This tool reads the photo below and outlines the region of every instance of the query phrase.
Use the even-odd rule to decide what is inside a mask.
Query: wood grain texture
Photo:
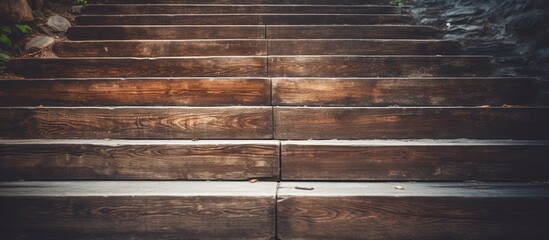
[[[391,4],[390,0],[94,0],[94,3],[105,3],[124,4],[122,3],[131,4],[199,4],[300,4],[323,5],[386,5]]]
[[[439,40],[402,40],[394,39],[390,40],[376,39],[293,39],[289,40],[283,39],[273,39],[269,41],[269,54],[276,55],[453,55],[461,53],[460,45],[457,41]]]
[[[293,142],[282,142],[282,180],[348,180],[357,181],[361,180],[392,181],[409,180],[426,181],[450,181],[475,180],[498,181],[516,181],[549,180],[549,162],[546,158],[549,154],[549,142],[535,142],[509,141],[502,143],[491,141],[474,141],[438,142],[422,144],[422,141],[396,143],[390,145],[382,141],[374,142],[364,141],[320,141],[316,144],[308,141],[297,141]]]
[[[400,107],[378,108],[302,107],[274,107],[275,139],[438,139],[453,139],[460,138],[483,139],[545,139],[549,134],[549,108],[530,108],[526,107],[504,108],[450,107],[439,108],[435,107]]]
[[[13,71],[31,78],[96,78],[100,77],[104,78],[113,77],[178,77],[182,76],[187,77],[259,77],[267,75],[267,57],[258,57],[232,56],[230,57],[175,57],[153,58],[43,58],[12,59],[7,66]]]
[[[252,5],[220,4],[216,5],[208,4],[97,4],[95,5],[88,5],[83,9],[83,13],[88,14],[209,14],[232,13],[293,13],[297,14],[304,13],[331,13],[342,14],[346,13],[361,14],[398,14],[402,12],[399,7],[388,5],[334,5],[330,6],[322,5]]]
[[[160,140],[151,142],[135,140],[131,141],[102,141],[98,140],[82,141],[59,141],[37,140],[35,141],[0,141],[0,179],[5,180],[41,180],[46,179],[50,180],[71,179],[85,180],[110,179],[122,180],[126,179],[145,180],[240,180],[255,179],[278,180],[279,166],[279,146],[278,141],[269,142],[261,141],[234,141],[230,143],[223,141],[170,141]]]
[[[78,25],[287,25],[298,25],[325,24],[329,25],[342,24],[412,24],[413,20],[410,15],[400,14],[174,14],[155,14],[153,15],[87,15],[77,16],[75,20]]]
[[[197,190],[195,196],[176,196],[172,194],[142,195],[146,191],[157,190],[145,186],[139,182],[133,182],[141,187],[141,191],[133,195],[119,194],[116,189],[102,196],[92,195],[73,196],[68,188],[63,194],[52,196],[28,196],[22,195],[0,196],[0,221],[4,239],[182,239],[268,239],[275,235],[275,214],[274,185],[270,193],[264,192],[264,196],[256,196],[243,193],[239,196],[200,196],[201,190]],[[42,189],[47,190],[65,189],[65,186],[43,186]],[[120,187],[133,185],[129,183]],[[14,188],[19,186],[4,186]]]
[[[513,105],[527,105],[534,104],[539,91],[538,86],[538,80],[534,78],[273,78],[272,82],[273,96],[273,105],[337,106],[434,106],[438,105],[475,106],[489,105],[500,106],[504,104]]]
[[[268,60],[269,62],[269,75],[272,77],[407,77],[458,76],[488,76],[492,71],[491,57],[483,56],[397,56],[393,55],[383,56],[373,56],[369,55],[357,56],[348,56],[332,55],[330,56],[270,56]]]
[[[153,40],[155,41],[147,40],[129,40],[127,41],[70,41],[60,42],[54,45],[53,49],[57,56],[62,57],[157,57],[180,56],[262,56],[267,54],[267,40]]]
[[[493,198],[429,197],[321,197],[288,197],[278,201],[278,231],[280,239],[384,239],[448,239],[452,240],[465,239],[545,239],[549,236],[548,225],[546,217],[549,212],[547,204],[548,198],[491,197]]]
[[[7,139],[102,139],[106,138],[121,139],[268,139],[272,138],[272,107],[210,107],[206,108],[196,107],[137,107],[103,108],[99,107],[79,108],[39,108],[0,108],[0,138]]]
[[[270,80],[266,78],[149,78],[145,79],[68,79],[46,80],[26,80],[12,81],[8,80],[0,81],[0,106],[81,106],[85,105],[98,106],[213,106],[236,105],[248,105],[252,106],[271,105],[270,94]]]
[[[297,25],[293,26],[289,25],[284,25],[280,26],[266,26],[266,37],[270,39],[432,39],[437,37],[438,32],[435,28],[423,26],[391,25],[340,25],[336,26],[330,25],[315,25],[301,26]]]
[[[213,26],[193,25],[122,25],[120,26],[110,25],[108,26],[77,26],[69,28],[67,35],[68,40],[145,40],[149,39],[154,40],[171,40],[194,39],[261,39],[265,38],[265,26],[235,25],[229,25],[225,26],[217,25]]]

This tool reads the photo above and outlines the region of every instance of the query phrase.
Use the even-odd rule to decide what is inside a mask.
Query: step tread
[[[373,5],[375,4],[386,5],[390,3],[390,0],[95,0],[94,3],[129,4],[197,4],[206,4],[210,3],[215,4],[215,3],[220,4],[310,4],[317,5],[315,4],[346,5],[353,5],[358,4]]]

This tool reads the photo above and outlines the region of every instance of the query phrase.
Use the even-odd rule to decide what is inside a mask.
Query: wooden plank
[[[206,26],[202,25],[138,25],[134,26],[130,25],[122,25],[120,26],[111,25],[107,26],[78,26],[72,27],[68,30],[67,35],[68,39],[73,40],[145,40],[149,39],[154,40],[171,40],[194,39],[260,39],[265,38],[265,26],[252,25],[210,25]]]
[[[401,13],[400,8],[390,5],[275,5],[223,4],[95,4],[88,5],[83,9],[83,13],[88,14],[167,14],[209,14],[232,13],[293,13],[297,14],[308,13],[365,14],[397,14]]]
[[[96,106],[216,106],[247,105],[252,106],[271,105],[270,87],[270,80],[266,78],[147,78],[133,79],[56,79],[22,80],[13,81],[9,80],[0,80],[0,106],[83,106],[87,105]]]
[[[388,5],[393,3],[389,0],[94,0],[93,3],[102,3],[125,4],[300,4],[323,5]]]
[[[467,180],[508,181],[516,181],[549,180],[549,162],[546,158],[549,154],[549,141],[518,141],[472,140],[421,140],[409,141],[395,140],[331,141],[282,141],[282,180],[354,180],[399,181],[403,180],[434,181]]]
[[[262,56],[267,54],[267,40],[134,40],[120,41],[114,40],[112,41],[67,41],[56,43],[53,48],[57,56],[62,57],[159,57],[182,56]]]
[[[8,67],[13,71],[31,78],[87,78],[132,77],[178,77],[182,76],[189,77],[259,77],[267,75],[267,58],[258,56],[204,57],[194,57],[173,57],[151,58],[130,58],[116,57],[103,58],[99,57],[95,58],[39,58],[13,59],[8,63]]]
[[[269,41],[269,53],[273,55],[453,55],[462,54],[459,42],[444,40],[403,40],[393,39],[389,40],[383,39],[293,39],[289,40],[283,39],[273,39]]]
[[[266,25],[300,25],[323,24],[413,24],[413,20],[410,15],[400,14],[174,14],[155,14],[153,15],[87,15],[77,16],[75,20],[78,25]]]
[[[241,180],[254,179],[279,180],[279,141],[231,141],[147,140],[6,140],[0,140],[0,180],[17,180],[21,179],[32,180],[46,179],[50,180],[65,179],[92,180],[103,179],[123,180],[128,179],[142,180],[146,179],[159,180]]]
[[[491,78],[276,78],[272,78],[273,105],[340,106],[449,106],[453,105],[462,106],[478,106],[487,105],[500,106],[505,104],[510,105],[527,105],[534,104],[539,91],[537,78]]]
[[[270,39],[432,39],[437,37],[438,31],[437,29],[430,27],[423,26],[391,25],[340,25],[336,26],[332,25],[309,25],[305,26],[295,25],[281,25],[279,26],[266,26],[266,37]]]
[[[515,107],[511,108],[495,107],[491,108],[475,107],[397,107],[379,108],[357,107],[350,108],[336,107],[274,107],[275,139],[438,139],[453,139],[460,138],[483,139],[546,139],[549,134],[549,108],[539,107]]]
[[[5,239],[176,239],[182,237],[194,239],[269,239],[275,235],[275,195],[276,183],[213,182],[81,182],[42,182],[0,183],[0,217],[2,224],[0,228]]]
[[[7,139],[153,139],[272,139],[272,107],[266,107],[86,107],[74,108],[52,107],[39,107],[35,108],[0,108],[0,138]]]
[[[487,76],[492,72],[493,66],[491,63],[491,57],[483,56],[463,56],[459,55],[449,56],[415,56],[385,55],[381,56],[367,55],[354,55],[350,56],[336,55],[325,56],[321,55],[307,56],[304,55],[300,56],[269,56],[268,63],[269,75],[272,77],[427,77],[438,76],[442,77],[447,76],[451,77],[464,76]]]
[[[545,185],[510,183],[463,184],[459,183],[314,183],[307,182],[296,183],[282,182],[278,193],[277,216],[279,238],[284,239],[448,239],[516,239],[522,238],[540,240],[549,238],[549,225],[545,219],[548,214],[549,187]],[[302,189],[307,188],[312,190],[295,189],[296,186]]]

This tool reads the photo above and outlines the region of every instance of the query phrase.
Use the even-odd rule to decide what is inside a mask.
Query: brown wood
[[[130,77],[176,77],[180,76],[191,77],[259,77],[267,75],[267,57],[232,56],[230,57],[179,57],[157,58],[43,58],[14,59],[9,61],[8,66],[11,70],[26,76],[34,78],[65,78]]]
[[[393,3],[389,0],[94,0],[94,3],[111,3],[120,4],[124,3],[131,4],[197,4],[210,4],[208,3],[217,4],[301,4],[324,5],[387,5]]]
[[[341,26],[325,25],[293,26],[286,25],[282,26],[266,26],[266,37],[270,39],[432,39],[437,37],[438,32],[435,28],[423,26],[391,25],[345,25]]]
[[[273,105],[339,106],[434,106],[438,105],[477,106],[487,105],[500,106],[505,104],[510,105],[527,105],[534,104],[539,91],[538,86],[538,80],[534,78],[391,78],[273,78],[272,82],[273,96]]]
[[[62,57],[157,57],[180,56],[259,56],[267,54],[267,40],[158,40],[152,41],[148,40],[134,41],[66,41],[55,44],[53,49],[57,56]]]
[[[425,108],[419,107],[360,108],[320,107],[276,107],[274,111],[275,139],[438,139],[453,139],[460,138],[483,139],[545,139],[549,134],[549,108],[538,107],[534,108],[525,107],[503,108],[463,107],[429,107]]]
[[[8,80],[0,81],[0,106],[80,106],[84,105],[101,106],[213,106],[236,105],[249,105],[253,106],[264,105],[271,105],[270,87],[270,80],[266,78],[149,78],[145,79],[69,79],[47,80],[20,80],[14,81]]]
[[[27,0],[2,0],[0,3],[0,20],[3,24],[4,22],[13,23],[30,22],[34,21],[34,16],[33,18],[32,10],[28,4]]]
[[[521,181],[544,180],[549,180],[549,142],[519,141],[472,141],[468,140],[452,141],[381,141],[308,141],[282,142],[282,180],[360,180],[393,181],[398,180],[441,181],[458,180]]]
[[[491,57],[481,56],[393,56],[395,55],[379,56],[366,55],[358,56],[345,56],[337,55],[325,56],[320,55],[316,56],[270,56],[268,60],[269,62],[269,75],[272,77],[406,77],[457,76],[488,76],[492,71]]]
[[[241,5],[230,4],[220,5],[196,4],[130,4],[99,4],[95,5],[89,5],[83,9],[83,13],[88,14],[206,14],[229,13],[294,13],[298,14],[305,13],[335,13],[342,14],[346,13],[361,14],[398,14],[402,12],[399,7],[388,5],[334,5],[330,6],[322,5]]]
[[[101,139],[105,138],[120,139],[268,139],[272,138],[272,107],[210,107],[206,108],[196,107],[134,107],[106,108],[100,107],[78,108],[38,108],[0,108],[0,138],[7,139]]]
[[[77,179],[82,180],[111,179],[121,180],[125,179],[146,180],[242,180],[253,179],[278,180],[279,166],[279,141],[184,141],[166,140],[149,141],[135,140],[112,140],[108,141],[100,140],[74,140],[70,141],[42,140],[27,141],[23,140],[2,140],[0,144],[0,179],[5,180]]]
[[[545,219],[549,213],[547,185],[537,186],[530,186],[526,184],[475,184],[463,185],[447,183],[427,183],[425,189],[417,188],[410,184],[396,183],[377,183],[359,185],[355,184],[343,191],[335,188],[345,188],[345,183],[312,184],[308,183],[282,183],[278,195],[277,216],[279,239],[425,239],[429,240],[448,239],[454,240],[463,239],[545,239],[549,237],[549,224]],[[454,192],[459,194],[424,194],[425,191]],[[296,190],[294,186],[305,186],[315,188],[312,190]],[[380,193],[376,193],[376,185],[381,185],[388,189]],[[318,193],[328,185],[333,194]],[[394,186],[401,186],[401,190],[395,189]],[[399,191],[403,193],[387,193]]]
[[[67,35],[68,39],[73,40],[148,40],[146,39],[160,40],[204,39],[262,39],[265,35],[265,26],[243,26],[239,25],[221,26],[217,25],[215,26],[191,25],[153,26],[155,25],[137,26],[125,25],[127,26],[78,26],[72,27],[68,30]]]
[[[410,24],[414,22],[410,15],[398,14],[185,14],[187,15],[179,14],[157,14],[155,15],[85,15],[76,17],[76,21],[78,25],[179,25],[271,25],[283,25],[287,24],[294,25],[327,24],[327,25],[336,24]]]
[[[282,39],[273,39],[269,41],[269,54],[274,55],[447,55],[462,54],[459,42],[444,40],[401,40],[393,39],[389,40],[381,39],[356,39],[352,40],[346,39],[294,39],[290,40]]]
[[[275,235],[275,183],[226,183],[166,182],[124,182],[120,183],[106,182],[58,182],[46,183],[29,182],[21,184],[3,183],[0,187],[0,226],[4,239],[179,239],[183,237],[191,239],[269,239]],[[127,193],[122,188],[131,188],[137,190]],[[105,189],[95,193],[91,188]],[[34,194],[24,194],[26,190],[34,191]],[[249,193],[249,190],[256,190],[259,194]],[[42,193],[51,190],[56,194]],[[187,194],[179,194],[184,190]],[[73,190],[80,187],[81,191]]]

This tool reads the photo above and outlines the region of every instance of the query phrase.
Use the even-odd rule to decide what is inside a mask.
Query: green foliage
[[[397,5],[398,6],[402,4],[402,0],[393,0],[396,6]]]
[[[7,55],[7,54],[0,51],[0,63],[4,62],[8,62],[10,59],[9,55]]]
[[[74,3],[81,5],[85,5],[88,4],[88,0],[74,0]]]
[[[17,43],[27,35],[33,31],[33,29],[31,26],[24,24],[16,24],[12,25],[0,25],[0,63],[6,62],[10,59],[9,55],[12,53],[20,52],[22,47],[21,45]]]
[[[32,27],[29,26],[24,24],[15,24],[15,27],[24,35],[25,35],[32,31],[33,30]]]

